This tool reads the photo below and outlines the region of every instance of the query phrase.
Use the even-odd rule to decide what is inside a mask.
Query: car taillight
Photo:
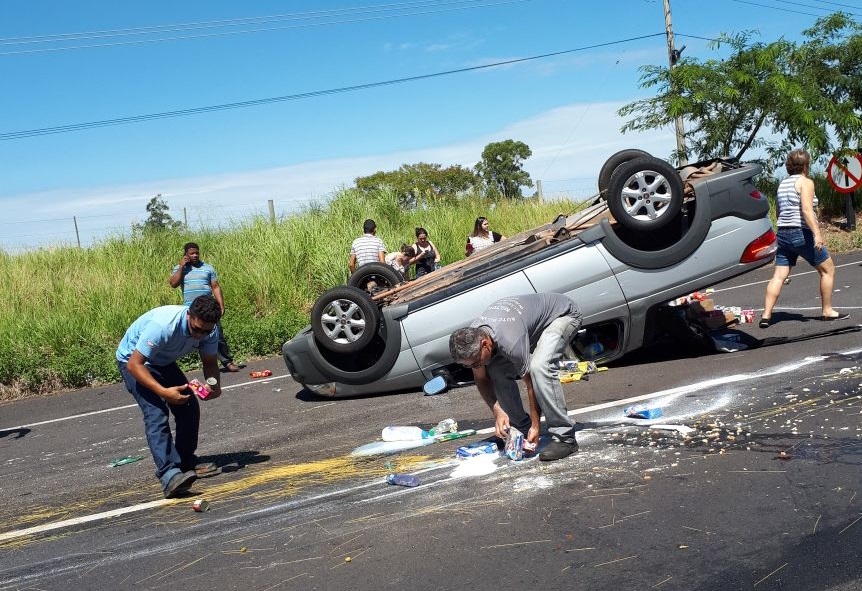
[[[747,245],[740,259],[740,263],[749,263],[768,258],[772,256],[777,251],[776,236],[774,232],[771,228],[769,230]]]
[[[759,200],[764,198],[764,196],[759,190],[755,188],[754,190],[750,192],[750,197],[756,200]]]

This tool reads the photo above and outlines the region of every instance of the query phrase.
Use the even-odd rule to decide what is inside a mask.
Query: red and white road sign
[[[837,191],[843,193],[850,193],[862,187],[862,155],[848,152],[847,153],[835,155],[831,158],[827,168],[827,179],[831,186]]]

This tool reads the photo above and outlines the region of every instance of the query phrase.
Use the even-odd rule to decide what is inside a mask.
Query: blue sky
[[[604,158],[621,148],[638,147],[665,158],[675,146],[671,128],[642,135],[621,135],[617,108],[648,93],[638,87],[640,65],[667,63],[662,0],[620,0],[602,3],[567,0],[364,0],[238,2],[217,0],[179,2],[6,0],[0,3],[0,138],[10,133],[340,89],[451,71],[559,52],[569,53],[497,67],[254,106],[0,141],[0,199],[4,212],[0,225],[0,248],[12,251],[75,241],[73,215],[77,220],[83,246],[144,219],[146,202],[160,192],[176,218],[187,216],[191,225],[219,223],[266,211],[266,199],[273,199],[280,215],[326,196],[360,176],[418,161],[474,166],[487,143],[511,138],[526,142],[534,152],[525,167],[549,195],[586,197],[595,192],[595,180]],[[761,40],[795,39],[820,16],[839,9],[862,13],[860,2],[741,0],[671,0],[676,46],[699,58],[721,57],[701,39],[744,29],[759,29]]]

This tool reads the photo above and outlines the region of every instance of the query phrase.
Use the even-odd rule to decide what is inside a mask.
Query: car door
[[[506,296],[530,293],[534,293],[534,288],[523,272],[516,272],[479,285],[436,302],[432,305],[413,311],[401,320],[404,335],[409,342],[419,368],[428,375],[430,370],[453,362],[449,353],[448,343],[450,334],[456,329],[468,325],[475,318],[492,302]]]
[[[619,283],[604,257],[591,245],[585,245],[578,248],[561,252],[559,255],[547,258],[525,269],[524,273],[536,292],[554,292],[566,294],[576,302],[581,309],[584,325],[615,319],[619,319],[627,323],[629,314],[628,305]]]

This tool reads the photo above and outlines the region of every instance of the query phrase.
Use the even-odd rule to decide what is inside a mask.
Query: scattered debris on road
[[[116,467],[136,462],[142,460],[145,456],[128,456],[111,461],[109,465],[111,467]]]

